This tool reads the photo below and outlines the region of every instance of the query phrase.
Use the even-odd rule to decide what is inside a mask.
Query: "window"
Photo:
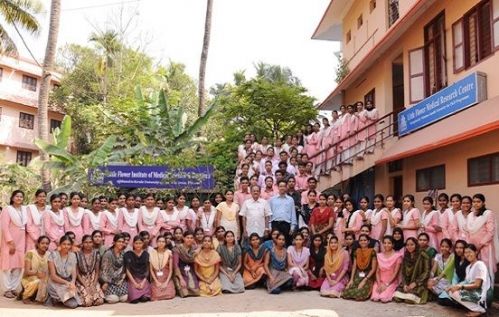
[[[494,47],[495,49],[499,49],[499,0],[493,0],[493,25],[492,30],[493,28],[494,40]]]
[[[399,0],[388,0],[388,18],[389,26],[391,26],[398,20],[399,16]]]
[[[499,183],[499,152],[475,158],[468,159],[468,186],[477,186],[482,185],[495,184]]]
[[[346,43],[348,44],[351,40],[351,31],[349,30],[346,34]]]
[[[425,98],[425,94],[424,87],[425,89],[424,70],[424,48],[420,47],[409,51],[409,89],[410,103],[412,104],[420,101]]]
[[[57,128],[60,128],[61,124],[61,121],[53,119],[51,119],[50,122],[50,132],[53,133],[51,132]]]
[[[370,6],[369,4],[370,12],[371,13],[372,13],[376,7],[376,0],[370,0]]]
[[[29,114],[21,112],[20,114],[19,121],[19,127],[29,129],[33,129],[34,127],[34,115]]]
[[[401,159],[394,161],[388,163],[388,172],[391,173],[392,173],[404,170],[403,169],[403,160]]]
[[[492,21],[493,21],[491,9],[491,0],[483,0],[465,14],[462,19],[462,28],[464,48],[464,66],[469,67],[473,66],[485,58],[492,54]],[[461,59],[458,63],[463,63]],[[496,27],[495,22],[494,23],[494,27]]]
[[[372,90],[367,93],[364,97],[364,104],[367,104],[368,101],[371,101],[374,106],[375,104],[375,88],[372,89]]]
[[[357,22],[357,28],[359,29],[363,24],[363,16],[362,14],[358,17]]]
[[[30,152],[21,151],[17,151],[17,155],[16,162],[21,165],[23,166],[27,166],[32,159],[32,153]]]
[[[424,36],[425,44],[424,48],[425,58],[425,96],[429,96],[437,92],[447,86],[446,63],[445,40],[445,17],[444,12],[442,12],[428,24],[424,27]]]
[[[454,71],[455,73],[459,71],[464,69],[464,57],[465,59],[464,46],[463,25],[462,18],[452,25],[453,37],[453,59]]]
[[[33,77],[25,75],[23,75],[22,80],[22,87],[25,89],[33,91],[36,91],[37,87],[37,79]]]
[[[417,170],[416,171],[416,191],[420,192],[422,191],[426,191],[438,189],[445,189],[445,165],[441,165],[433,167]]]

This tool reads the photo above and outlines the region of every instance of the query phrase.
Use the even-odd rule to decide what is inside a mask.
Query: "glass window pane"
[[[411,102],[412,102],[418,101],[424,99],[424,80],[423,76],[418,76],[420,77],[414,77],[410,79],[411,91]]]
[[[455,69],[459,69],[463,67],[464,65],[464,45],[460,45],[462,46],[459,46],[454,49],[454,67]]]
[[[417,182],[416,187],[418,191],[424,191],[429,189],[430,188],[429,179],[428,175],[427,170],[421,170],[416,173]]]
[[[492,179],[491,181],[494,182],[499,182],[499,155],[497,155],[492,158]]]
[[[499,21],[496,21],[493,26],[494,30],[493,35],[494,33],[494,47],[499,47]]]
[[[470,161],[470,174],[469,176],[471,185],[472,184],[477,184],[488,183],[492,180],[490,180],[489,168],[490,158],[480,158],[478,159],[474,159]]]
[[[430,189],[444,189],[445,187],[445,168],[444,166],[440,166],[438,167],[432,168],[431,179],[432,177],[432,188]]]

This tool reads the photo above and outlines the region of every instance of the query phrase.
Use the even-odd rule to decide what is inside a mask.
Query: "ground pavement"
[[[58,307],[49,308],[39,305],[25,305],[21,302],[7,299],[2,297],[0,301],[0,317],[69,317],[80,317],[161,316],[215,317],[241,317],[245,316],[254,317],[313,317],[364,316],[373,317],[377,316],[390,317],[412,316],[439,317],[454,317],[465,315],[463,310],[442,307],[432,303],[420,306],[394,303],[385,304],[368,302],[360,302],[323,298],[316,291],[304,292],[285,292],[279,295],[269,295],[264,289],[248,290],[243,294],[224,295],[213,298],[176,298],[172,300],[133,305],[128,303],[111,305],[107,304],[98,307],[84,308],[79,308],[73,311]],[[499,311],[490,312],[489,316],[499,316]]]

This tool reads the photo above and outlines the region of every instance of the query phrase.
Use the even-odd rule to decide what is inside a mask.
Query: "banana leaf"
[[[39,149],[48,154],[66,163],[70,164],[74,162],[75,158],[63,148],[60,147],[49,143],[45,141],[40,139],[35,139],[34,143]]]
[[[174,139],[173,144],[178,144],[183,143],[193,138],[196,133],[205,125],[211,116],[215,114],[215,110],[218,109],[220,103],[216,99],[214,103],[207,110],[204,115],[200,117],[190,126],[185,129],[179,136]]]

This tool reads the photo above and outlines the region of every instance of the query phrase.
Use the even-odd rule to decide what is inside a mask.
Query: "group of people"
[[[2,289],[5,297],[50,304],[60,303],[70,308],[128,301],[132,303],[169,299],[178,296],[214,296],[223,293],[239,293],[251,288],[265,286],[269,293],[276,294],[288,289],[316,289],[323,296],[349,299],[388,302],[393,300],[421,304],[433,299],[444,305],[461,305],[468,309],[471,316],[484,313],[490,300],[497,262],[497,234],[493,212],[485,207],[485,196],[439,195],[436,207],[431,197],[424,197],[419,210],[412,195],[405,195],[399,210],[392,196],[375,195],[371,210],[369,198],[363,197],[357,204],[346,194],[340,197],[318,193],[314,188],[314,178],[309,179],[309,188],[300,194],[295,188],[294,177],[278,181],[277,194],[265,199],[258,184],[249,188],[248,179],[241,179],[241,190],[216,195],[214,201],[193,198],[187,207],[185,195],[157,199],[151,192],[143,197],[131,194],[108,198],[104,196],[93,198],[89,203],[82,193],[51,194],[48,205],[45,191],[39,189],[31,204],[25,204],[24,193],[19,190],[13,191],[10,203],[0,214],[0,261]]]
[[[373,103],[369,100],[364,104],[361,100],[354,104],[340,107],[340,112],[333,110],[331,121],[327,118],[322,118],[322,125],[318,122],[308,125],[294,135],[287,135],[282,138],[277,138],[274,144],[270,144],[269,139],[263,136],[258,144],[254,134],[249,133],[245,135],[243,142],[238,148],[238,167],[236,173],[236,182],[239,177],[244,176],[251,178],[255,176],[261,187],[271,170],[273,175],[278,169],[284,174],[289,173],[295,176],[306,174],[315,176],[322,172],[340,168],[342,164],[351,164],[354,158],[362,158],[364,154],[373,153],[376,140],[376,123],[379,118],[379,114]]]

